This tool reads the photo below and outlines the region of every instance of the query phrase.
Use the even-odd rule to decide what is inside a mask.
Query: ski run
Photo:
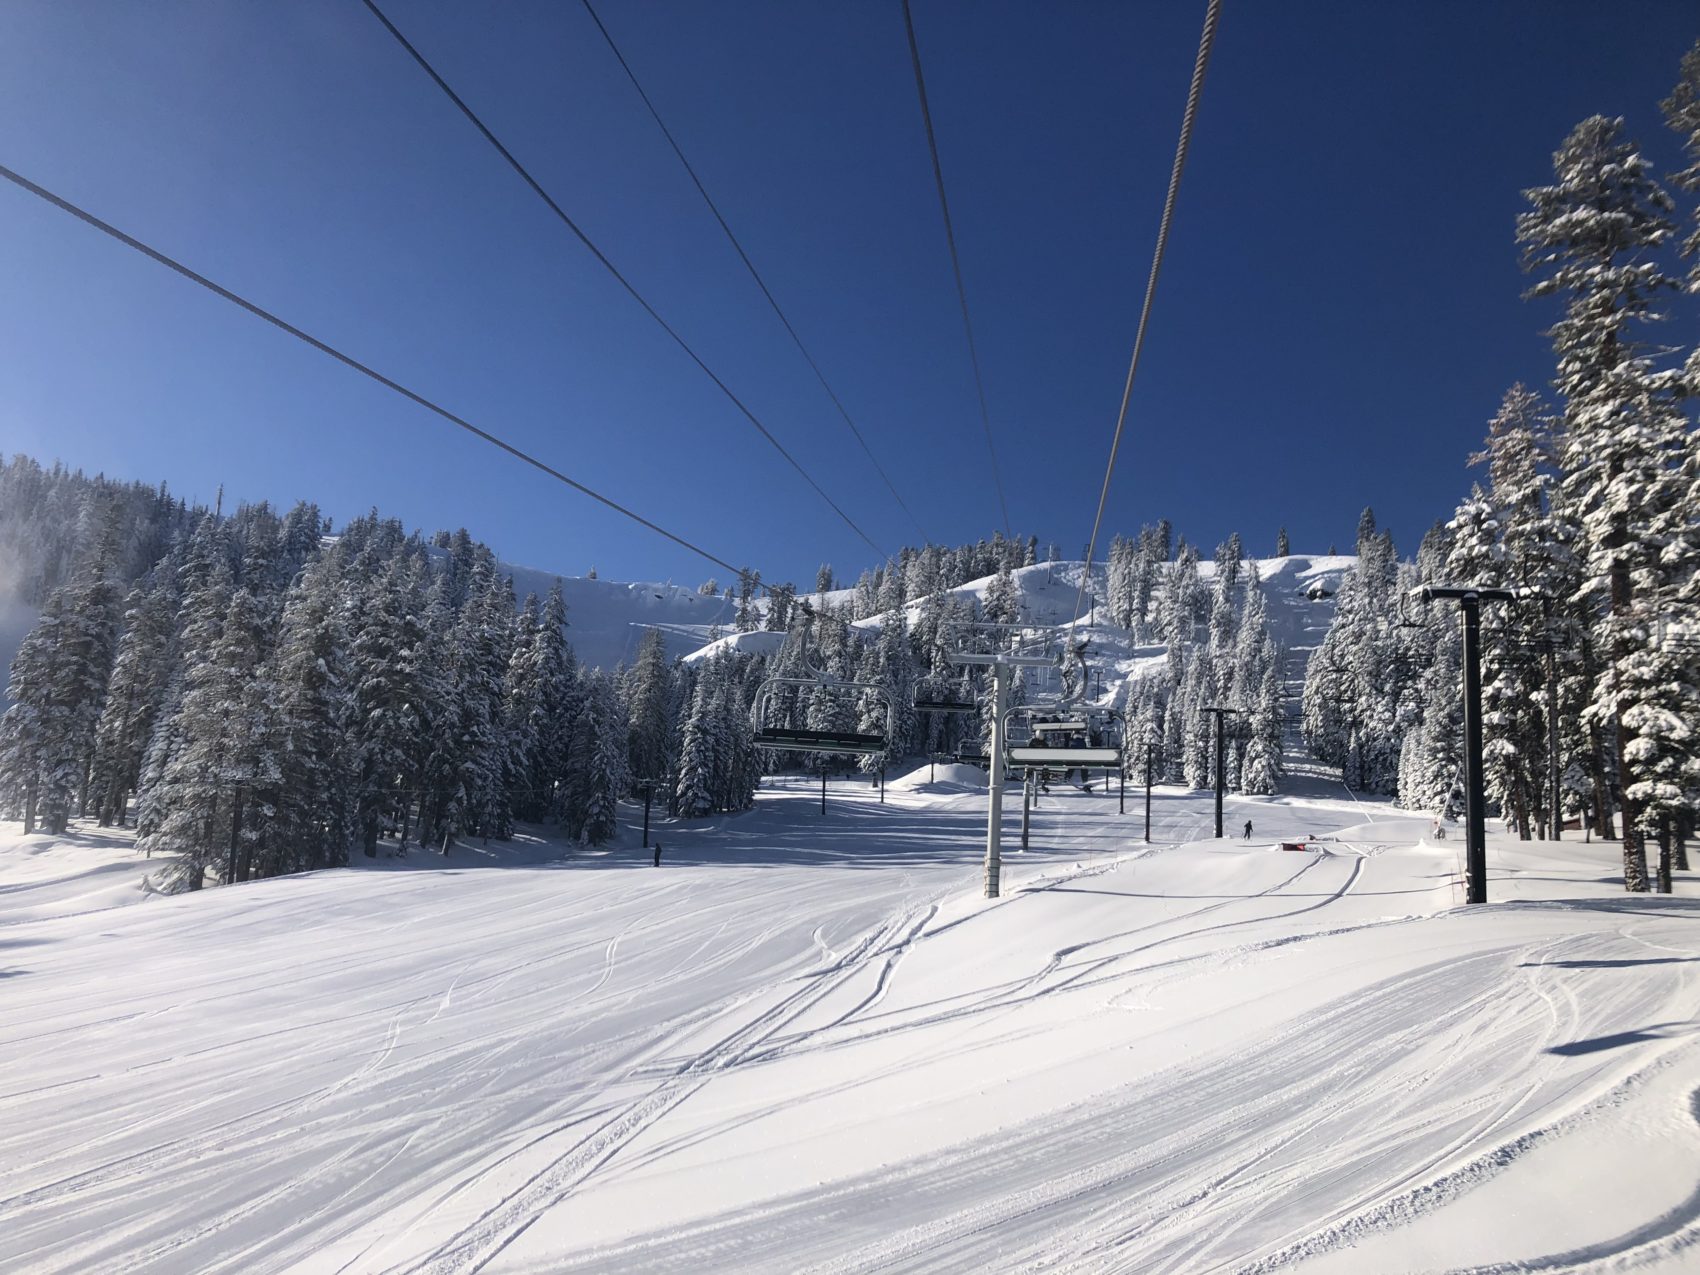
[[[1307,1271],[1693,1269],[1700,1251],[1699,897],[1624,894],[1610,845],[1492,840],[1489,906],[1461,907],[1459,840],[1430,841],[1430,823],[1346,793],[1229,801],[1230,840],[1212,838],[1210,795],[1157,787],[1148,846],[1142,796],[1054,785],[1033,815],[1030,850],[1010,852],[1002,899],[979,896],[986,792],[979,770],[921,765],[879,792],[863,778],[834,780],[823,817],[812,780],[770,781],[751,813],[667,826],[658,870],[623,808],[618,840],[596,851],[523,830],[509,843],[158,897],[124,833],[77,824],[65,838],[7,836],[0,866],[0,1270],[393,1272],[1018,1270]]]

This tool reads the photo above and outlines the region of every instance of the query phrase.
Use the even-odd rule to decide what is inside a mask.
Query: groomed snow
[[[0,1270],[397,1272],[1031,1270],[1380,1272],[1644,1267],[1693,1270],[1700,1238],[1697,894],[1627,897],[1616,883],[1615,846],[1493,841],[1489,906],[1457,907],[1458,840],[1423,844],[1426,822],[1350,798],[1229,802],[1229,828],[1254,821],[1254,840],[1209,840],[1209,796],[1157,789],[1152,846],[1140,842],[1144,799],[1055,789],[1034,814],[1031,851],[1018,854],[1019,796],[1010,801],[1004,898],[979,898],[985,777],[924,766],[878,793],[863,779],[834,781],[825,817],[813,782],[771,785],[752,814],[661,828],[662,869],[629,836],[605,853],[523,841],[172,897],[149,896],[121,833],[0,840]]]

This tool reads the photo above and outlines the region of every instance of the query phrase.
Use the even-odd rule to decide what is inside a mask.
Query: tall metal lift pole
[[[1223,807],[1225,783],[1224,750],[1224,720],[1226,715],[1237,714],[1239,710],[1217,706],[1206,706],[1202,710],[1215,716],[1215,752],[1214,777],[1215,837],[1219,839],[1224,836],[1223,819]]]
[[[1145,805],[1144,842],[1149,843],[1151,839],[1151,793],[1153,758],[1153,745],[1148,741],[1145,748]]]
[[[1463,618],[1463,701],[1466,759],[1466,903],[1487,903],[1485,843],[1485,783],[1482,722],[1480,652],[1480,604],[1484,601],[1515,601],[1520,595],[1513,591],[1473,586],[1422,586],[1413,593],[1424,602],[1440,599],[1457,600]]]
[[[1056,662],[1054,658],[1026,656],[982,654],[953,654],[949,658],[953,664],[990,667],[993,685],[991,735],[988,747],[989,775],[989,798],[985,861],[985,898],[999,898],[1001,881],[1001,828],[1003,791],[1006,769],[1004,730],[1004,718],[1007,708],[1010,674],[1020,667],[1052,667]]]

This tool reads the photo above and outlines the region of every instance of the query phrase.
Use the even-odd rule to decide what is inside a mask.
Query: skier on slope
[[[1251,839],[1253,827],[1252,821],[1248,819],[1245,824],[1244,829],[1244,838],[1248,841]]]

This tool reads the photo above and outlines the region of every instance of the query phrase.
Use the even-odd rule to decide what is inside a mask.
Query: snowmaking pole
[[[1449,599],[1458,601],[1463,621],[1463,704],[1466,760],[1466,903],[1487,903],[1485,840],[1485,771],[1483,757],[1480,652],[1480,604],[1484,601],[1513,601],[1520,595],[1509,590],[1468,586],[1424,586],[1414,591],[1421,600]]]
[[[1224,752],[1224,716],[1240,711],[1231,708],[1216,706],[1205,706],[1203,711],[1212,714],[1215,719],[1214,809],[1215,823],[1215,837],[1219,839],[1224,836],[1223,819],[1223,810],[1225,779]]]
[[[1023,795],[1021,837],[1021,849],[1025,852],[1029,847],[1029,834],[1032,784],[1031,771],[1024,773],[1023,782]]]

